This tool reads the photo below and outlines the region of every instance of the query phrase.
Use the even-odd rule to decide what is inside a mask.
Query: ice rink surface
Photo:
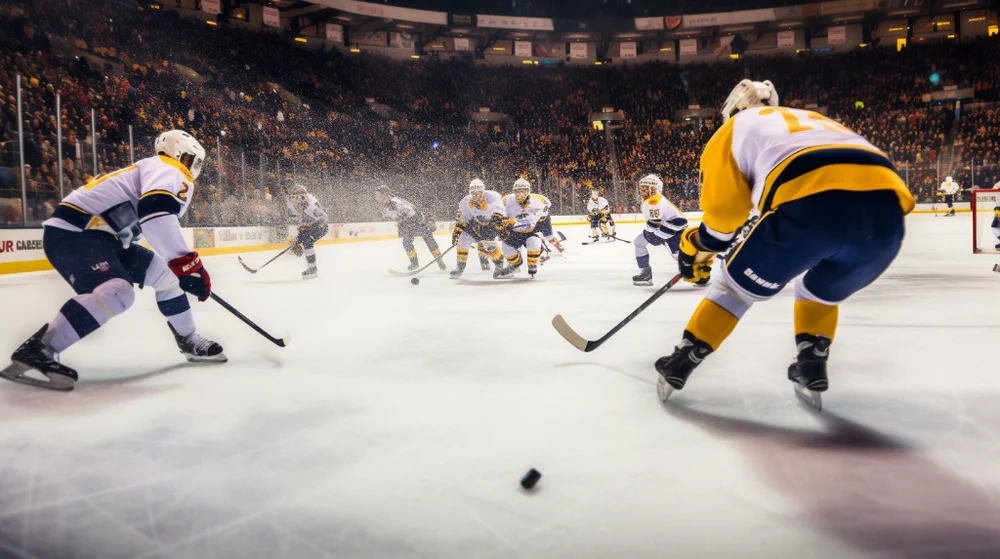
[[[274,347],[213,303],[195,305],[201,332],[223,343],[230,363],[195,367],[183,361],[149,291],[140,293],[135,308],[62,356],[82,377],[73,393],[55,393],[5,382],[0,385],[0,557],[35,558],[540,558],[1000,558],[1000,276],[990,270],[1000,257],[970,254],[971,217],[954,218],[910,217],[903,253],[879,281],[843,305],[823,414],[812,414],[798,405],[785,371],[794,354],[791,290],[752,309],[736,332],[665,406],[655,395],[653,360],[670,352],[703,293],[681,284],[593,354],[581,353],[560,338],[549,322],[558,311],[582,334],[593,339],[617,323],[656,288],[632,287],[633,247],[622,242],[582,247],[584,227],[566,227],[568,256],[548,262],[534,282],[496,283],[473,262],[461,284],[434,270],[422,273],[419,287],[386,272],[407,265],[398,240],[320,247],[320,279],[306,283],[298,278],[305,263],[289,255],[252,277],[230,256],[206,258],[216,291],[268,330],[293,334],[288,349]],[[0,352],[5,356],[55,314],[71,290],[52,272],[0,278]],[[669,279],[676,267],[664,248],[652,254],[657,285]],[[544,474],[534,493],[523,493],[517,481],[532,466]],[[264,263],[272,253],[244,255],[250,264]],[[619,227],[631,239],[639,225]]]

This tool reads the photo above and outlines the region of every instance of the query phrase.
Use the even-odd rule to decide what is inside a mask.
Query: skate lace
[[[212,340],[203,337],[197,334],[193,334],[185,340],[193,349],[204,352],[208,350],[214,343]]]

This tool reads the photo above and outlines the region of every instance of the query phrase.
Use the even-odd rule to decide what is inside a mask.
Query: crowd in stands
[[[901,52],[871,47],[829,57],[753,58],[681,66],[667,63],[571,67],[493,67],[476,65],[469,59],[398,61],[371,55],[347,56],[335,49],[305,50],[275,34],[229,26],[212,27],[166,10],[140,10],[126,4],[102,3],[102,17],[93,17],[92,3],[75,0],[36,0],[7,2],[0,13],[0,225],[21,223],[19,150],[15,76],[21,75],[28,221],[35,224],[50,214],[62,191],[69,192],[97,175],[129,164],[131,136],[136,159],[148,155],[158,132],[182,127],[200,139],[210,153],[187,221],[192,224],[276,223],[282,221],[281,185],[301,181],[321,196],[335,220],[368,220],[378,217],[370,194],[378,184],[387,184],[439,217],[448,218],[471,178],[482,177],[491,187],[505,192],[516,177],[524,175],[564,213],[579,213],[591,187],[603,188],[617,209],[635,210],[633,181],[650,172],[663,176],[668,195],[684,210],[697,210],[699,154],[718,123],[710,119],[675,122],[675,112],[692,104],[718,108],[739,78],[771,79],[788,107],[820,107],[885,150],[915,185],[938,183],[937,157],[955,139],[958,161],[998,164],[998,109],[966,113],[954,138],[954,106],[926,104],[921,96],[944,84],[975,88],[977,100],[997,101],[1000,88],[998,42],[915,46]],[[626,123],[609,134],[590,126],[588,113],[608,104],[626,113]],[[483,106],[501,117],[471,124],[469,116]],[[56,137],[56,93],[61,97],[61,146]],[[96,144],[92,144],[91,116],[96,124]],[[62,178],[59,174],[58,147],[62,150]],[[627,188],[611,188],[619,178]]]

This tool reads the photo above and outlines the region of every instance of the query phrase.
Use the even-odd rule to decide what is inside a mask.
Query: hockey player
[[[314,279],[318,277],[318,271],[316,261],[315,242],[328,234],[328,216],[315,196],[309,193],[304,186],[297,184],[286,190],[286,204],[289,216],[298,227],[298,233],[293,242],[293,253],[297,256],[306,256],[307,268],[302,274],[302,279]]]
[[[632,278],[635,286],[652,286],[652,269],[649,263],[649,252],[648,245],[667,247],[672,257],[677,260],[680,241],[679,234],[689,225],[687,220],[679,209],[668,201],[662,194],[663,183],[655,174],[649,174],[638,181],[638,190],[643,200],[642,212],[646,221],[644,229],[634,240],[635,254],[640,273]]]
[[[997,239],[998,243],[994,246],[996,250],[1000,251],[1000,197],[998,197],[994,208],[994,217],[991,223],[992,232]],[[994,190],[1000,189],[1000,182],[994,185]]]
[[[504,198],[506,220],[505,224],[510,228],[504,232],[502,247],[502,252],[508,263],[508,267],[500,273],[499,278],[510,278],[518,271],[522,262],[520,248],[524,247],[526,251],[529,277],[533,278],[537,272],[539,259],[542,251],[541,246],[542,240],[536,233],[539,221],[548,215],[548,199],[530,192],[530,183],[524,179],[518,179],[513,186],[513,192]]]
[[[413,241],[416,237],[421,236],[434,258],[440,257],[441,252],[434,237],[434,227],[426,216],[417,210],[410,202],[392,195],[387,186],[381,185],[376,190],[376,199],[382,207],[385,216],[396,222],[399,236],[403,239],[403,246],[411,263],[406,270],[412,271],[419,268],[419,262]],[[446,270],[446,264],[439,259],[438,263],[440,270]]]
[[[60,390],[72,390],[78,377],[76,371],[58,361],[56,356],[131,307],[135,299],[133,285],[153,287],[160,312],[166,319],[181,353],[192,362],[226,362],[222,346],[196,333],[195,321],[185,291],[205,302],[211,294],[211,280],[197,252],[191,251],[184,240],[179,221],[189,206],[206,151],[192,136],[178,129],[162,133],[154,143],[157,155],[103,176],[69,194],[56,209],[50,219],[44,222],[43,246],[48,260],[78,295],[67,301],[53,320],[41,328],[12,354],[12,364],[0,372],[4,378],[25,384]],[[137,244],[142,236],[153,246],[153,252]],[[45,376],[48,381],[24,374],[33,370]]]
[[[724,122],[708,142],[701,157],[703,222],[682,232],[678,266],[686,281],[697,282],[708,279],[714,254],[726,250],[755,205],[762,215],[741,245],[728,256],[691,319],[673,353],[655,362],[661,399],[684,387],[690,373],[721,345],[753,303],[769,299],[800,274],[806,273],[795,285],[794,328],[798,356],[787,371],[799,394],[815,405],[828,386],[826,363],[836,330],[839,303],[871,283],[885,271],[899,251],[904,234],[904,218],[916,204],[887,156],[859,135],[840,124],[814,112],[778,106],[778,94],[770,82],[741,81],[731,93],[723,110]]]
[[[954,206],[955,198],[960,189],[958,184],[954,182],[951,176],[947,176],[944,182],[942,182],[939,190],[939,194],[943,199],[949,211],[945,216],[954,216],[955,214]]]
[[[482,180],[476,178],[470,182],[468,195],[462,199],[459,205],[455,227],[452,234],[452,244],[457,246],[457,268],[450,273],[450,279],[458,279],[464,272],[468,258],[469,248],[475,243],[480,254],[485,256],[494,263],[494,278],[499,277],[503,267],[503,258],[497,237],[504,227],[504,204],[502,196],[497,192],[486,189]]]
[[[611,216],[610,206],[608,201],[604,197],[600,196],[599,190],[595,188],[591,192],[591,198],[588,199],[587,208],[591,229],[592,242],[596,242],[599,240],[598,227],[606,237],[614,238],[616,236],[615,227],[615,223]],[[609,232],[608,227],[610,227],[610,234]]]
[[[544,205],[545,210],[544,215],[539,218],[536,229],[536,233],[540,236],[541,239],[547,241],[553,245],[559,253],[563,253],[565,249],[561,245],[559,238],[554,233],[552,226],[550,213],[551,203],[547,197],[533,192],[532,196],[537,197],[541,200]],[[527,187],[530,194],[530,184],[525,178],[519,178],[515,183],[515,188],[520,184]]]

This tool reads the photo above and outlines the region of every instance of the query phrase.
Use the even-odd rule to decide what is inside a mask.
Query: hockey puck
[[[541,473],[534,469],[530,469],[523,477],[520,482],[521,487],[526,490],[530,490],[533,489],[541,477]]]
[[[412,278],[410,282],[413,285],[418,285],[419,283],[419,279],[417,278]]]

